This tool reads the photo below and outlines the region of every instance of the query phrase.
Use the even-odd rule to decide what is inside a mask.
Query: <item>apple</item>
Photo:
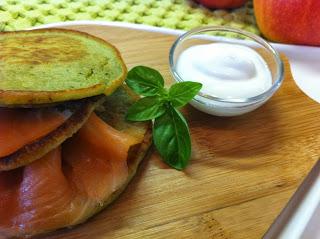
[[[221,8],[226,9],[237,8],[243,6],[246,1],[247,0],[197,0],[197,2],[198,2],[204,6],[210,8]]]
[[[266,38],[273,41],[292,44],[315,45],[320,46],[320,0],[254,0],[254,12],[259,29]]]

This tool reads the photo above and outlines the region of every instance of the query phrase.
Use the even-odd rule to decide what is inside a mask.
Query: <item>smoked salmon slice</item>
[[[34,141],[46,135],[55,129],[68,119],[67,118],[72,114],[69,112],[61,112],[54,108],[50,109],[51,108],[40,109],[42,108],[34,109],[22,109],[0,108],[0,157],[6,156],[14,152],[25,145]]]
[[[105,195],[110,194],[122,185],[128,176],[127,156],[129,147],[137,142],[135,138],[131,136],[114,129],[94,114],[92,114],[85,125],[71,138],[64,143],[63,148],[63,158],[70,166],[70,175],[78,189],[87,195],[88,197],[98,201],[103,201]]]
[[[114,129],[93,113],[82,128],[71,138],[59,147],[53,150],[41,158],[24,167],[5,172],[0,172],[0,235],[12,236],[32,235],[80,223],[93,214],[98,206],[124,183],[128,176],[127,156],[130,146],[137,143],[134,137]]]
[[[18,204],[19,211],[15,216],[13,223],[18,226],[22,233],[25,232],[31,232],[38,229],[45,230],[68,223],[69,217],[74,209],[70,206],[75,197],[75,195],[69,183],[62,170],[61,153],[60,146],[58,148],[50,152],[42,158],[25,167],[23,173],[23,178],[18,192],[19,206]]]

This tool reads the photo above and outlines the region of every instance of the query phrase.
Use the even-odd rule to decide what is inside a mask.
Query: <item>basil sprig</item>
[[[177,108],[184,106],[198,93],[202,86],[200,83],[187,81],[174,84],[168,90],[164,86],[164,80],[159,72],[151,68],[143,66],[136,66],[128,72],[126,83],[132,90],[144,97],[139,100],[129,108],[126,117],[127,120],[136,121],[154,120],[153,131],[153,141],[159,153],[164,161],[173,168],[180,170],[184,169],[188,164],[191,154],[191,142],[189,129],[186,120]]]

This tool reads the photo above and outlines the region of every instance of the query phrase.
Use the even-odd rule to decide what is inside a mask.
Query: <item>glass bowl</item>
[[[181,53],[188,48],[195,45],[210,44],[208,43],[219,42],[230,44],[244,45],[256,51],[266,62],[271,73],[272,83],[271,87],[259,95],[247,98],[220,98],[213,95],[208,95],[201,90],[189,104],[202,111],[213,115],[222,116],[234,116],[243,114],[254,110],[267,101],[279,88],[283,81],[284,69],[283,64],[278,53],[267,41],[256,35],[245,31],[227,27],[206,26],[204,27],[196,28],[185,33],[178,38],[171,47],[169,57],[169,61],[171,73],[176,82],[183,82],[184,80],[179,74],[176,69],[176,64]]]

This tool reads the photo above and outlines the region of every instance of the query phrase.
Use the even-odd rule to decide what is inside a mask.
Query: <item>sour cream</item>
[[[272,86],[272,76],[267,64],[263,58],[254,50],[249,47],[243,45],[224,43],[212,43],[210,44],[198,45],[190,47],[182,52],[179,57],[176,64],[176,70],[180,77],[185,81],[193,81],[202,83],[203,85],[201,92],[208,95],[225,99],[244,99],[256,96],[265,92]]]

